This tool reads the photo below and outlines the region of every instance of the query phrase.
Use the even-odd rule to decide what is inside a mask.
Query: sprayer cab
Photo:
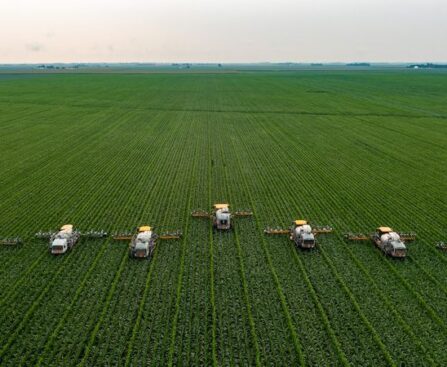
[[[227,204],[215,204],[213,207],[213,213],[212,217],[213,221],[213,224],[216,229],[223,230],[227,230],[231,228],[231,214],[229,210],[229,205]]]
[[[56,255],[60,255],[65,253],[73,247],[78,241],[80,237],[80,233],[74,230],[72,224],[68,224],[62,226],[58,232],[51,236],[50,241],[50,250],[51,254]]]
[[[118,241],[130,241],[129,246],[129,257],[137,259],[146,259],[150,260],[153,256],[158,241],[163,240],[177,240],[181,238],[183,234],[179,231],[171,232],[165,232],[160,234],[154,233],[154,227],[147,225],[136,227],[136,230],[132,232],[126,232],[116,233],[112,235],[113,240]]]
[[[311,226],[307,220],[299,219],[293,221],[290,229],[280,228],[275,228],[267,227],[264,231],[265,234],[270,235],[289,235],[289,239],[294,242],[297,248],[307,249],[311,249],[315,248],[317,243],[316,239],[316,235],[330,233],[334,230],[329,226]]]
[[[232,229],[232,218],[243,217],[248,217],[253,215],[252,210],[238,210],[231,212],[229,208],[229,204],[225,203],[220,203],[218,204],[214,204],[211,211],[200,210],[195,210],[190,214],[194,217],[199,218],[204,218],[211,219],[214,228],[218,230],[222,230],[226,231]]]
[[[295,241],[296,246],[306,249],[310,249],[314,248],[316,244],[315,237],[314,232],[313,234],[312,227],[304,220],[296,220],[292,223],[291,240]]]
[[[392,257],[401,258],[405,258],[407,249],[399,234],[391,229],[390,227],[378,227],[373,235],[373,240],[376,246],[382,250],[386,254]]]

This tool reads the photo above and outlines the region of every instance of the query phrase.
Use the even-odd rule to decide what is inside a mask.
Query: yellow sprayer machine
[[[145,225],[137,228],[136,233],[128,233],[130,232],[113,234],[112,238],[115,240],[121,240],[130,241],[129,246],[129,257],[134,258],[144,258],[151,259],[156,246],[157,240],[181,239],[182,234],[180,231],[172,232],[168,232],[158,235],[153,231],[153,227]]]
[[[353,233],[349,232],[344,235],[345,239],[349,241],[371,241],[385,254],[395,258],[400,258],[402,259],[406,257],[407,249],[405,243],[413,241],[416,239],[416,234],[412,232],[407,233],[395,232],[391,227],[382,226],[377,228],[375,232],[368,235],[361,233]]]
[[[40,231],[35,234],[35,237],[41,239],[49,239],[49,249],[52,255],[59,255],[63,254],[72,249],[74,245],[78,242],[81,237],[86,238],[103,238],[107,237],[107,233],[104,231],[97,231],[93,230],[82,233],[76,229],[70,224],[64,224],[57,232],[53,231],[45,232]]]
[[[306,220],[299,219],[292,222],[292,226],[288,229],[278,228],[271,228],[269,227],[264,230],[264,233],[268,235],[288,235],[290,240],[294,241],[295,245],[300,248],[306,249],[310,249],[315,248],[316,244],[316,235],[330,233],[334,230],[329,226],[316,226],[312,227]]]
[[[232,226],[231,221],[232,217],[246,217],[254,215],[250,210],[239,210],[231,212],[229,208],[229,204],[224,203],[214,204],[211,213],[203,210],[195,210],[190,214],[194,217],[198,217],[212,219],[213,227],[220,230],[230,230]]]

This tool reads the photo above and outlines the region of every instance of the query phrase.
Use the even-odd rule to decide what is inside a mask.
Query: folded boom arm
[[[245,217],[252,216],[253,214],[253,212],[249,210],[238,210],[233,213],[233,215],[236,217]]]
[[[126,240],[131,240],[133,236],[133,234],[129,232],[123,232],[119,233],[116,233],[112,235],[112,239],[118,241]]]
[[[4,238],[0,239],[0,245],[4,245],[9,246],[19,245],[23,243],[21,238],[20,237],[17,237],[13,238]]]
[[[314,235],[321,234],[329,233],[333,232],[333,228],[329,226],[316,226],[312,229],[312,233],[316,234]]]
[[[350,233],[345,233],[344,236],[345,240],[350,241],[366,241],[371,239],[371,236],[363,233],[356,233],[348,232]]]
[[[182,237],[182,232],[178,231],[174,231],[176,232],[166,232],[161,234],[158,238],[162,240],[179,239]]]
[[[202,210],[198,209],[200,210],[196,210],[191,213],[192,216],[195,217],[210,218],[211,216],[209,212]]]
[[[266,234],[273,235],[286,235],[290,234],[291,230],[277,227],[275,228],[268,227],[264,229],[264,233]]]
[[[400,236],[401,240],[408,242],[415,241],[416,239],[416,233],[412,232],[405,232],[407,233],[402,232],[398,232],[399,236]]]

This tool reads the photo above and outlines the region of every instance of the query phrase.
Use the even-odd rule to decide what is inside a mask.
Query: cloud
[[[27,44],[26,47],[27,50],[33,52],[39,52],[43,50],[44,48],[45,47],[41,44],[36,42],[32,42],[34,43]]]

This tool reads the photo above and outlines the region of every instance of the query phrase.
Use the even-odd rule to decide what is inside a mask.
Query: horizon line
[[[153,65],[164,65],[183,64],[208,65],[212,64],[223,65],[242,65],[265,64],[302,64],[306,65],[315,64],[347,64],[358,63],[381,64],[414,64],[447,63],[447,61],[436,61],[432,60],[414,61],[380,61],[358,60],[354,60],[350,61],[244,61],[240,62],[236,61],[225,62],[213,61],[52,61],[30,62],[8,62],[4,63],[0,62],[0,66],[15,65],[29,65],[52,64],[130,64]]]

